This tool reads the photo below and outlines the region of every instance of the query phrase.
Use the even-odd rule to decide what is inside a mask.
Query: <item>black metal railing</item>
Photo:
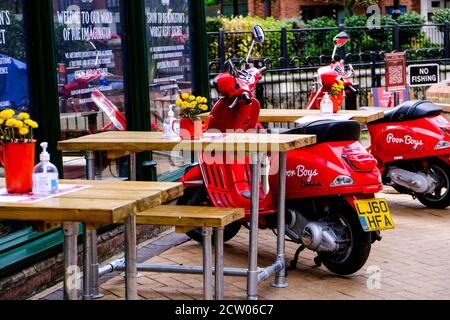
[[[450,23],[439,25],[399,25],[383,26],[379,29],[372,29],[365,27],[346,27],[342,25],[335,28],[307,29],[286,29],[266,31],[266,43],[255,47],[254,56],[261,56],[261,52],[267,57],[253,59],[253,63],[259,67],[265,66],[268,68],[263,80],[258,86],[256,95],[263,108],[305,108],[319,67],[330,63],[333,46],[332,38],[340,31],[346,31],[350,36],[350,42],[337,52],[347,63],[351,63],[356,72],[352,79],[359,92],[356,100],[350,105],[347,100],[346,108],[352,109],[371,104],[373,88],[385,86],[385,53],[393,51],[406,51],[407,65],[436,63],[440,65],[440,79],[447,79],[450,74]],[[208,33],[210,48],[210,61],[209,68],[211,81],[221,71],[225,61],[230,58],[238,66],[244,64],[245,51],[249,46],[251,39],[251,32],[227,32],[221,31]],[[427,87],[410,87],[410,98],[424,99]],[[214,102],[218,97],[216,90],[212,89],[211,96]],[[379,38],[380,43],[374,44],[363,42]]]

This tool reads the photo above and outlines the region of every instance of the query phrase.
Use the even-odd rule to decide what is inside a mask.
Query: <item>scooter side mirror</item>
[[[350,39],[347,33],[345,32],[341,32],[333,38],[334,45],[339,48],[343,47],[349,40]]]
[[[252,35],[253,40],[256,42],[261,43],[265,41],[265,35],[264,31],[261,26],[257,25],[256,24],[253,28]]]

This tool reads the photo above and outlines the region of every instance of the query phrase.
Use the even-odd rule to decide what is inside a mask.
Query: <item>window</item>
[[[431,7],[434,8],[440,8],[441,6],[441,1],[432,1],[431,3]]]
[[[393,6],[388,6],[387,5],[386,10],[387,15],[392,15],[394,8]],[[400,6],[399,9],[400,10],[402,14],[407,13],[407,7],[405,6]]]

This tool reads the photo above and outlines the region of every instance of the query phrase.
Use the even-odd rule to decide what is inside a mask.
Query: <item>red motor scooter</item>
[[[386,202],[382,199],[375,199],[374,194],[381,190],[382,186],[379,172],[376,166],[376,161],[358,142],[360,135],[360,123],[353,121],[319,120],[285,132],[283,134],[317,134],[317,144],[287,153],[286,190],[286,235],[300,246],[290,266],[295,268],[300,251],[306,248],[317,252],[316,265],[322,263],[333,272],[344,275],[354,273],[362,267],[369,256],[371,245],[375,240],[381,240],[379,229],[394,227]],[[236,235],[242,225],[249,221],[251,180],[250,162],[227,162],[224,158],[214,163],[205,160],[206,156],[200,152],[197,163],[187,169],[181,180],[185,187],[184,195],[177,203],[181,205],[213,205],[219,207],[240,207],[246,209],[246,216],[242,221],[229,225],[224,232],[225,241]],[[228,130],[255,130],[260,109],[260,105],[252,93],[266,68],[258,69],[250,65],[247,58],[245,69],[237,70],[229,60],[226,64],[226,72],[220,74],[214,81],[221,97],[214,106],[209,117],[209,129],[215,129],[224,132]],[[269,177],[266,170],[261,170],[264,174],[260,185],[259,222],[260,228],[277,229],[277,213],[278,177],[275,173]],[[264,40],[264,33],[260,27],[256,26],[253,31],[254,41]],[[193,239],[201,242],[201,233],[196,229],[187,234]],[[275,164],[277,155],[272,154],[272,160]]]
[[[352,66],[350,65],[346,67],[343,60],[336,56],[337,49],[345,45],[348,41],[349,37],[345,32],[341,32],[333,39],[335,46],[332,54],[333,62],[328,66],[320,67],[318,70],[318,76],[312,91],[311,91],[309,100],[306,109],[309,110],[316,110],[320,109],[320,103],[325,93],[329,93],[328,94],[333,103],[333,112],[337,113],[342,104],[346,96],[346,93],[356,93],[356,90],[349,79],[354,72]],[[344,90],[338,90],[333,94],[334,85],[340,87],[340,85],[344,86]]]
[[[442,108],[429,101],[411,100],[393,108],[384,108],[384,117],[376,121],[366,124],[370,134],[371,145],[368,149],[378,162],[378,167],[382,175],[382,180],[385,185],[390,185],[400,193],[409,194],[418,199],[421,203],[430,208],[444,209],[450,205],[450,122],[442,113]],[[339,81],[343,81],[345,85],[343,92],[355,91],[349,78],[355,73],[351,65],[347,68],[342,60],[337,63],[332,63],[329,68],[328,74],[319,72],[320,77],[324,86],[318,91],[325,91],[327,87]],[[362,107],[361,109],[370,110],[372,107]],[[335,78],[328,75],[335,74]],[[379,110],[380,106],[373,108]],[[326,81],[333,78],[333,81]]]
[[[429,101],[412,100],[385,111],[383,118],[367,125],[371,139],[370,153],[378,160],[378,168],[382,173],[383,183],[391,186],[399,192],[411,195],[429,208],[444,209],[450,205],[450,123],[442,113],[442,108]]]

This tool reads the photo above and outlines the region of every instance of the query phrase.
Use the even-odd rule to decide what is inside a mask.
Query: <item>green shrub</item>
[[[448,8],[444,8],[446,9],[440,9],[435,12],[432,17],[432,19],[433,23],[438,24],[443,24],[447,22],[449,22],[450,24],[450,9]]]
[[[338,32],[336,20],[324,16],[322,17],[307,21],[305,28],[334,28],[331,30],[327,30],[307,31],[305,39],[306,41],[305,46],[303,52],[304,55],[309,56],[311,55],[316,56],[322,54],[331,54],[334,48],[333,39]]]
[[[244,16],[231,18],[225,17],[217,18],[218,21],[214,22],[217,26],[220,22],[225,32],[230,31],[251,31],[254,25],[258,24],[265,30],[280,30],[285,25],[287,29],[292,29],[293,24],[286,24],[283,21],[277,20],[271,17],[264,19],[257,17]],[[248,52],[252,39],[251,33],[245,34],[229,34],[225,36],[225,59],[236,58],[245,58]],[[267,32],[265,42],[261,44],[256,44],[253,52],[253,56],[258,57],[279,57],[281,54],[281,40],[279,32]],[[295,34],[287,32],[288,56],[294,56],[296,52],[295,45]],[[217,41],[211,41],[209,45],[209,59],[216,59],[218,55],[218,45]]]
[[[441,24],[450,23],[450,9],[448,8],[444,8],[446,9],[440,9],[435,12],[432,17],[432,19],[433,23],[437,24]],[[444,27],[440,25],[439,29],[442,33],[444,31]]]
[[[221,19],[217,17],[207,17],[206,20],[206,32],[216,32],[223,28],[223,23]]]
[[[422,16],[414,12],[408,12],[410,13],[403,14],[396,20],[400,26],[400,43],[402,47],[410,45],[415,42],[423,36],[422,29],[423,23],[424,25],[425,20]],[[414,27],[406,26],[404,25],[418,25],[418,27]]]

